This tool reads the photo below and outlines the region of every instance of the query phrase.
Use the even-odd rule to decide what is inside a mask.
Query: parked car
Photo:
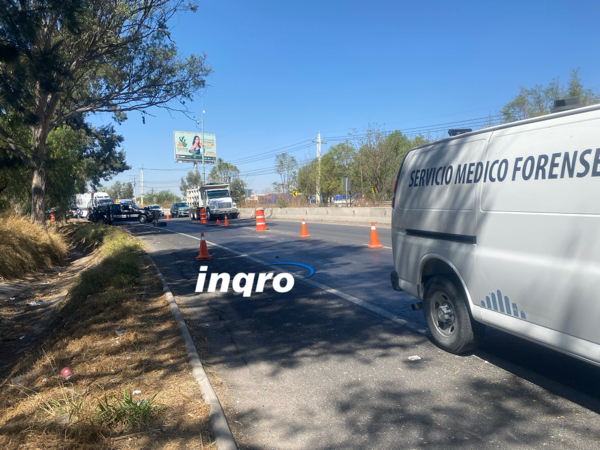
[[[162,216],[166,215],[165,214],[164,211],[160,205],[154,204],[152,205],[147,205],[147,206],[143,208],[150,211],[159,211],[159,215]]]
[[[173,217],[185,216],[189,216],[190,212],[190,207],[185,203],[187,202],[176,202],[171,205],[170,210],[170,215]]]

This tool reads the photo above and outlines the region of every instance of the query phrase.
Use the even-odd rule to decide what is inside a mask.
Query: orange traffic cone
[[[218,218],[215,223],[216,225],[220,225],[221,224]]]
[[[196,256],[196,261],[208,261],[212,256],[208,254],[208,249],[206,246],[206,242],[204,239],[204,233],[200,233],[200,249],[198,252],[198,256]]]
[[[224,226],[227,227],[229,226],[228,219],[226,215],[224,221]]]
[[[301,233],[298,237],[303,238],[310,237],[310,235],[308,234],[305,222],[305,221],[304,217],[302,220],[301,227]]]
[[[369,243],[368,248],[380,248],[384,246],[379,243],[379,242],[374,222],[371,222],[370,245]]]
[[[260,209],[257,209],[255,213],[256,215],[256,231],[265,231],[267,230],[264,216],[264,210]]]
[[[169,221],[170,219],[170,217],[168,213],[166,215],[166,220]]]

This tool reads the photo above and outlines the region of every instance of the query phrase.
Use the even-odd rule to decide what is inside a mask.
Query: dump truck
[[[207,220],[227,217],[233,219],[239,218],[239,211],[236,204],[232,198],[229,184],[214,183],[210,183],[198,188],[188,189],[186,193],[187,203],[190,208],[190,216],[191,220],[200,220],[200,209],[205,207]]]

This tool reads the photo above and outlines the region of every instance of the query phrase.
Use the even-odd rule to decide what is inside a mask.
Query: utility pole
[[[140,175],[141,181],[141,206],[144,206],[144,202],[143,185],[143,166],[142,164],[141,171],[141,177]]]
[[[202,114],[202,119],[201,117],[202,125],[202,149],[201,147],[202,153],[202,159],[203,179],[203,183],[205,186],[206,182],[205,163],[205,147],[204,138],[205,140],[204,131],[204,115],[205,111],[203,109]]]
[[[316,142],[317,146],[317,151],[316,151],[318,163],[318,170],[316,184],[316,202],[319,206],[321,204],[320,195],[320,190],[321,168],[321,143],[325,144],[328,142],[320,139],[320,131],[316,140],[314,139],[311,141]]]
[[[132,178],[133,178],[133,196],[134,204],[137,200],[136,199],[136,176],[134,175],[129,177]]]

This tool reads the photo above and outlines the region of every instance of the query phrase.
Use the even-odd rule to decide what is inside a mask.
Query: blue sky
[[[274,172],[274,153],[288,149],[300,162],[315,155],[315,145],[309,142],[321,132],[322,139],[330,138],[323,151],[354,129],[360,133],[370,122],[391,131],[398,129],[410,135],[416,128],[443,129],[444,123],[471,120],[497,114],[500,108],[517,94],[520,86],[546,85],[556,77],[566,85],[570,70],[579,68],[584,86],[600,90],[600,1],[392,1],[374,0],[367,2],[332,0],[278,1],[200,0],[198,12],[181,15],[170,24],[181,55],[205,52],[214,71],[207,79],[208,86],[189,106],[198,118],[204,108],[205,133],[217,134],[217,156],[238,166],[245,181],[258,193],[279,179]],[[144,191],[169,189],[180,195],[179,180],[192,166],[173,162],[173,130],[196,131],[196,123],[183,115],[154,109],[144,125],[139,113],[130,113],[128,121],[114,127],[125,139],[123,146],[132,169],[105,183],[132,181],[135,174],[139,185],[140,167],[144,164]],[[112,122],[109,117],[94,117],[95,124]]]

